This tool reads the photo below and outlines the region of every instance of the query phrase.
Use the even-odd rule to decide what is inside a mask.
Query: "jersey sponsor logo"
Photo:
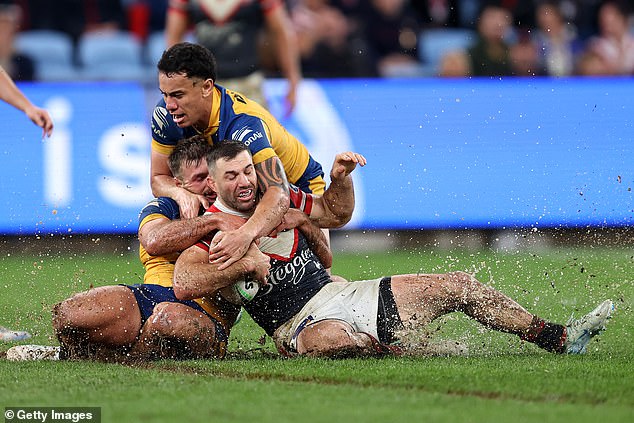
[[[248,146],[255,141],[264,137],[264,135],[260,132],[254,132],[254,130],[248,127],[244,127],[236,131],[231,134],[231,139],[240,141],[241,142]]]
[[[233,97],[238,101],[244,104],[247,104],[245,99],[239,94],[238,93],[234,93]]]
[[[165,107],[155,107],[153,114],[152,123],[151,128],[152,126],[152,132],[156,135],[163,137],[164,135],[164,130],[168,127],[168,122],[167,118],[168,112]]]
[[[264,296],[271,292],[275,286],[280,285],[295,286],[299,284],[309,270],[309,266],[313,266],[318,269],[321,268],[321,264],[314,257],[310,249],[304,248],[289,262],[277,262],[270,270],[269,276],[267,278],[267,285],[261,286],[257,296]]]

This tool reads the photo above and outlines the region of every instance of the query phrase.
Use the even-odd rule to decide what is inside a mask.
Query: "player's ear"
[[[175,185],[178,187],[182,187],[183,183],[182,182],[178,177],[173,177],[174,181],[175,181]]]
[[[214,82],[212,79],[208,78],[203,83],[201,89],[202,87],[203,96],[206,97],[210,95],[211,95],[214,86]]]

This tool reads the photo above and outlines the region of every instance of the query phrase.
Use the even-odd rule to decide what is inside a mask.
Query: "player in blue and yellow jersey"
[[[263,195],[257,210],[250,220],[238,230],[223,234],[216,239],[211,256],[223,269],[242,257],[253,240],[269,234],[281,221],[289,206],[288,181],[300,187],[303,191],[319,195],[323,193],[325,186],[321,165],[312,158],[305,147],[294,137],[263,107],[240,94],[215,85],[216,75],[215,59],[210,51],[199,45],[188,43],[178,43],[165,51],[158,64],[159,87],[163,97],[154,110],[152,120],[151,184],[154,195],[172,197],[178,204],[184,218],[195,216],[201,205],[208,208],[209,202],[202,196],[193,194],[177,186],[167,163],[167,157],[179,139],[197,134],[204,135],[211,144],[227,139],[240,141],[247,145],[252,153],[261,191]]]
[[[181,251],[192,245],[201,237],[214,230],[232,230],[244,223],[243,219],[225,215],[220,217],[200,216],[190,219],[180,219],[178,205],[171,198],[159,197],[147,204],[140,213],[139,220],[140,259],[145,269],[144,284],[99,287],[78,294],[56,305],[53,312],[53,325],[61,345],[60,358],[87,358],[109,360],[163,358],[221,358],[225,355],[228,336],[240,308],[229,303],[218,295],[182,301],[175,298],[172,286],[174,263]],[[203,138],[196,137],[180,144],[171,154],[169,163],[178,185],[213,200],[215,196],[206,185],[207,171],[205,156],[211,147]]]

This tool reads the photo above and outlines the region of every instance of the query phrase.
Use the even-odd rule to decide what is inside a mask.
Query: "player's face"
[[[202,159],[199,164],[189,163],[191,164],[185,164],[181,170],[182,175],[180,179],[178,179],[178,185],[193,193],[206,196],[211,203],[216,200],[216,195],[208,183],[208,169],[206,160]]]
[[[190,78],[182,74],[172,74],[169,76],[163,73],[159,73],[159,88],[166,103],[167,110],[171,115],[175,123],[181,128],[193,126],[202,132],[207,128],[211,111],[211,102],[213,87],[213,83],[211,79],[204,80],[197,78]]]
[[[221,159],[217,161],[213,173],[210,177],[211,185],[224,205],[236,211],[247,213],[252,211],[256,207],[257,189],[257,177],[251,156],[246,150],[237,155],[234,159],[228,160]]]

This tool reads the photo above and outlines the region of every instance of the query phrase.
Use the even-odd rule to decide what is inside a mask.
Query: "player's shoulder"
[[[234,119],[253,120],[261,120],[266,121],[271,119],[272,115],[261,105],[239,92],[217,86],[220,92],[221,100],[221,107],[225,106],[223,112],[233,115]]]
[[[152,138],[158,142],[164,144],[176,144],[177,141],[183,137],[183,132],[173,120],[172,116],[167,110],[165,102],[162,98],[156,105],[152,113],[151,122]]]
[[[151,215],[161,215],[171,220],[179,219],[180,215],[178,204],[172,198],[166,197],[159,197],[151,200],[144,206],[139,215],[139,220],[142,221],[147,217]]]
[[[300,188],[293,184],[289,184],[289,188],[290,206],[306,213],[306,214],[310,214],[312,209],[313,201],[313,196],[301,190]]]

